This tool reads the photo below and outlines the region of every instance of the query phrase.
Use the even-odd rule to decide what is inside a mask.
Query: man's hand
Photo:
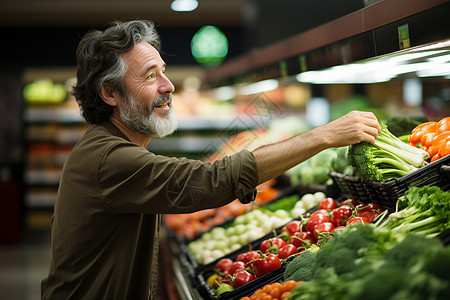
[[[331,147],[340,147],[349,145],[364,141],[374,143],[381,129],[378,121],[374,114],[370,112],[353,111],[340,118],[320,127],[314,129],[317,133],[322,135],[326,140],[325,142]]]

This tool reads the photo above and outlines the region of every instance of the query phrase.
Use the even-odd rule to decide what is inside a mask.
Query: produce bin
[[[367,203],[374,202],[391,209],[395,208],[396,202],[399,197],[403,196],[406,191],[412,187],[433,186],[437,186],[446,191],[450,189],[450,154],[400,178],[392,178],[383,182],[369,181],[356,176],[345,175],[330,171],[329,175],[340,189],[342,193],[363,203]]]
[[[216,300],[229,299],[240,299],[241,297],[250,296],[257,290],[268,284],[270,284],[282,280],[287,263],[283,263],[281,267],[274,270],[262,276],[255,279],[247,284],[233,290],[234,291],[225,292],[220,295],[216,295],[213,290],[206,282],[206,278],[207,278],[215,272],[211,269],[199,273],[197,277],[198,281],[198,285],[197,289],[202,296],[206,299]]]

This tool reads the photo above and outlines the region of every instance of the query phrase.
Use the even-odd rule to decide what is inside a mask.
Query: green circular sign
[[[197,62],[201,64],[207,68],[214,68],[221,64],[225,58],[228,52],[228,42],[227,38],[224,33],[215,26],[208,25],[204,26],[195,33],[191,41],[191,51],[194,58]]]

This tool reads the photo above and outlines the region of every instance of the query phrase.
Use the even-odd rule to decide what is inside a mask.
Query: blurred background
[[[102,29],[107,23],[115,20],[150,19],[156,24],[162,40],[163,58],[168,65],[167,73],[175,86],[175,110],[180,120],[180,126],[176,133],[164,139],[154,139],[148,146],[149,150],[159,154],[211,160],[246,148],[251,149],[263,143],[275,141],[326,123],[354,109],[373,111],[381,121],[397,116],[423,116],[433,121],[450,115],[450,27],[448,20],[450,4],[448,0],[319,0],[315,1],[297,0],[151,0],[95,0],[1,0],[0,8],[0,293],[11,296],[4,299],[39,299],[40,281],[47,273],[50,221],[62,166],[69,152],[87,127],[70,92],[75,79],[75,50],[82,36],[91,29]]]

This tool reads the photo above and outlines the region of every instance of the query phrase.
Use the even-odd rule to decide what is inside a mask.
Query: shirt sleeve
[[[212,163],[189,159],[168,157],[154,154],[142,147],[129,143],[117,143],[105,151],[98,165],[97,179],[101,197],[104,204],[112,213],[188,213],[204,209],[222,206],[238,198],[243,203],[249,203],[255,199],[257,182],[258,182],[256,162],[252,153],[246,150],[223,158]]]

